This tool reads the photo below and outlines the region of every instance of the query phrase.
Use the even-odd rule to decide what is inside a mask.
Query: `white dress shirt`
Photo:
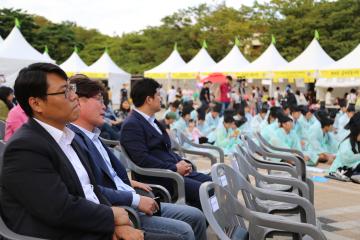
[[[35,118],[33,119],[38,122],[54,139],[58,144],[64,153],[70,161],[79,179],[86,198],[88,200],[98,204],[100,203],[93,189],[93,185],[91,183],[87,172],[79,158],[77,154],[71,145],[73,139],[75,135],[75,133],[66,127],[65,127],[63,131],[60,130]]]
[[[110,158],[106,150],[103,146],[99,139],[99,136],[101,132],[98,128],[95,128],[94,132],[91,132],[75,124],[72,125],[74,125],[82,131],[94,144],[104,160],[113,179],[118,190],[124,191],[131,192],[133,196],[131,205],[133,208],[137,208],[139,204],[140,200],[140,197],[135,191],[132,187],[124,183],[113,168],[111,163]]]
[[[154,127],[158,133],[162,135],[162,132],[158,125],[155,122],[155,118],[154,114],[153,116],[150,116],[137,109],[133,109],[137,112],[142,116],[144,117],[146,121],[150,123],[150,125]]]

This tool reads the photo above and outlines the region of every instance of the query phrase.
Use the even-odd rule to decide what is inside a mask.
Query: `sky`
[[[196,6],[202,3],[214,4],[223,2],[224,0],[101,0],[9,0],[0,0],[0,8],[12,8],[26,10],[28,13],[43,16],[55,23],[59,23],[63,21],[70,21],[74,22],[78,25],[88,28],[94,28],[105,34],[112,35],[120,35],[124,33],[141,30],[149,26],[156,26],[161,24],[161,19],[166,16],[170,15],[178,10],[192,6]],[[243,4],[251,6],[255,0],[225,0],[226,6],[238,8]]]

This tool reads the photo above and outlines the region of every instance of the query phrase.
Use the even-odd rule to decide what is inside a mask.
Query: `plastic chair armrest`
[[[306,234],[310,236],[315,240],[326,240],[326,238],[320,229],[319,229],[315,226],[310,224],[302,223],[291,221],[287,218],[279,216],[262,213],[258,212],[254,212],[254,216],[251,222],[251,225],[256,226],[261,226],[280,230],[293,232],[295,233]]]

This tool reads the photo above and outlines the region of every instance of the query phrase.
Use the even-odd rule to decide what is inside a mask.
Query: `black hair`
[[[69,82],[72,84],[76,84],[76,92],[79,97],[83,97],[90,98],[95,96],[99,94],[99,93],[103,95],[104,99],[104,103],[106,106],[105,101],[105,97],[108,94],[104,94],[106,91],[104,87],[98,82],[90,79],[85,75],[81,74],[77,74],[69,78]],[[107,96],[107,101],[109,101],[108,98]]]
[[[213,112],[217,112],[220,113],[221,111],[221,105],[217,103],[216,104],[214,107],[211,107],[211,111]]]
[[[291,106],[290,109],[291,114],[292,113],[297,112],[301,112],[301,107],[299,106]]]
[[[198,117],[197,115],[198,120],[205,120],[206,115],[205,112],[198,109],[197,111],[198,113]]]
[[[360,147],[360,143],[357,139],[357,138],[360,133],[360,112],[358,112],[354,114],[354,115],[350,120],[348,124],[345,127],[345,129],[350,130],[350,133],[344,140],[348,138],[349,138],[353,153],[355,154],[359,153]],[[356,148],[357,145],[357,150]]]
[[[160,86],[158,82],[153,79],[149,78],[143,78],[143,79],[136,81],[131,90],[131,91],[130,95],[132,99],[135,106],[135,107],[139,107],[143,106],[147,97],[152,97],[156,94],[157,90]]]
[[[355,112],[355,104],[349,104],[347,108],[346,112]]]
[[[241,127],[243,124],[247,122],[246,118],[241,118],[243,119],[235,120],[235,124],[237,128]]]
[[[330,126],[334,124],[334,120],[328,117],[325,117],[320,119],[321,127],[322,128],[327,127],[325,126]]]
[[[278,117],[279,112],[281,113],[283,112],[281,108],[276,106],[272,107],[271,106],[268,119],[268,123],[270,123],[270,117],[274,119],[277,119]]]
[[[327,118],[329,116],[327,111],[323,110],[317,110],[319,111],[315,112],[315,117],[320,121],[322,120],[320,119]]]
[[[339,98],[338,103],[340,107],[341,108],[346,107],[347,103],[347,100],[345,99],[340,99]]]
[[[356,93],[356,89],[352,88],[350,91],[350,93]]]
[[[332,92],[334,89],[331,87],[330,86],[327,90],[328,92]]]
[[[282,107],[283,111],[284,110],[289,108],[289,104],[285,102],[283,102]]]
[[[233,80],[232,76],[228,75],[227,74],[226,79],[232,81]]]
[[[231,123],[235,122],[235,118],[234,120],[233,116],[227,115],[229,116],[224,116],[224,121],[223,119],[224,123]]]
[[[171,106],[177,109],[177,107],[178,109],[181,103],[179,100],[175,100],[172,104],[171,102]]]
[[[67,77],[66,73],[58,66],[54,64],[48,63],[34,63],[20,70],[15,82],[14,89],[15,94],[16,98],[22,109],[23,109],[27,116],[32,117],[34,112],[28,102],[30,97],[36,97],[45,100],[47,99],[47,91],[48,87],[47,78],[47,74],[55,74],[66,81]]]
[[[0,89],[0,98],[6,105],[9,110],[14,106],[12,102],[8,100],[8,97],[14,92],[12,88],[4,86],[1,86]]]
[[[127,109],[123,108],[122,104],[127,101],[129,104],[130,107],[130,104],[128,100],[127,99],[123,99],[120,104],[120,106],[119,110],[122,112],[130,113],[129,112],[131,111],[131,107],[128,108],[130,109]]]
[[[260,113],[265,113],[266,114],[268,110],[267,108],[263,107],[260,109]]]
[[[187,106],[183,108],[182,111],[181,116],[184,117],[189,114],[191,114],[191,112],[195,109],[191,108],[193,107]]]

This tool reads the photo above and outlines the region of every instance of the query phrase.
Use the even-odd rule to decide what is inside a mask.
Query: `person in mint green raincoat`
[[[293,129],[293,120],[289,117],[285,115],[281,114],[278,117],[279,126],[270,137],[270,144],[271,144],[278,147],[291,149],[295,149],[303,152],[302,147],[300,143],[300,140],[296,134]],[[304,152],[305,158],[304,160],[307,161],[309,160],[309,156]],[[279,159],[272,159],[275,161],[279,161]]]
[[[338,126],[336,137],[337,141],[341,142],[344,139],[349,135],[350,131],[346,129],[345,128],[345,127],[348,123],[352,117],[355,113],[355,105],[353,104],[349,104],[349,105],[347,108],[346,113],[339,117]]]
[[[192,110],[192,108],[184,108],[181,114],[181,116],[177,121],[172,124],[171,129],[175,129],[179,132],[185,132],[185,131],[187,127],[188,122],[191,118],[191,116],[190,114]]]
[[[350,178],[355,182],[360,183],[360,123],[360,112],[357,112],[350,120],[348,124],[347,124],[345,128],[350,131],[349,135],[341,142],[338,149],[336,154],[336,158],[330,167],[329,174],[334,174],[339,173],[341,174],[343,170],[346,176]]]
[[[225,155],[228,155],[234,152],[235,150],[236,145],[240,143],[239,138],[239,131],[237,130],[234,131],[235,121],[233,117],[231,116],[224,116],[224,120],[222,125],[221,123],[215,131],[215,135],[216,139],[214,145],[219,147],[223,149]]]
[[[301,128],[301,134],[300,139],[306,142],[307,142],[308,138],[308,133],[310,128],[317,120],[314,115],[313,112],[313,110],[311,110],[307,107],[302,107],[301,112],[303,114],[299,117],[298,122]],[[320,129],[320,126],[319,127]]]
[[[176,113],[177,118],[175,119],[179,119],[180,118],[179,111],[180,101],[177,100],[172,103],[169,103],[169,107],[168,108],[164,113],[163,118],[165,118],[168,113],[172,112]]]
[[[331,133],[334,121],[330,118],[326,116],[320,117],[320,129],[317,124],[314,124],[310,127],[308,141],[307,145],[306,150],[310,155],[310,160],[307,165],[317,165],[318,162],[326,162],[330,163],[334,160],[336,151],[337,151],[338,143],[335,139]]]
[[[282,111],[280,107],[271,107],[267,121],[263,121],[260,128],[260,133],[262,136],[266,141],[270,141],[271,136],[279,126],[277,119],[278,114]]]
[[[334,125],[332,126],[334,126],[334,130],[338,131],[339,129],[339,119],[345,114],[346,114],[347,107],[345,106],[347,106],[346,101],[346,99],[340,99],[338,102],[340,107],[339,112],[338,111],[335,117]]]
[[[299,106],[291,106],[290,111],[291,111],[291,115],[290,117],[293,121],[293,125],[292,132],[297,135],[298,138],[301,142],[302,132],[302,127],[299,122],[299,120],[302,115],[300,110],[301,110]]]
[[[252,132],[252,134],[257,133],[255,132],[260,132],[261,128],[261,127],[265,127],[267,124],[262,122],[266,122],[268,115],[268,110],[266,108],[262,108],[260,112],[256,115],[254,116],[250,122],[250,128]]]
[[[221,105],[218,104],[213,107],[211,107],[210,112],[206,114],[205,119],[205,125],[207,129],[208,133],[206,136],[207,137],[209,142],[214,142],[216,137],[215,136],[215,130],[218,126],[220,122],[220,119],[219,114],[221,111]]]

